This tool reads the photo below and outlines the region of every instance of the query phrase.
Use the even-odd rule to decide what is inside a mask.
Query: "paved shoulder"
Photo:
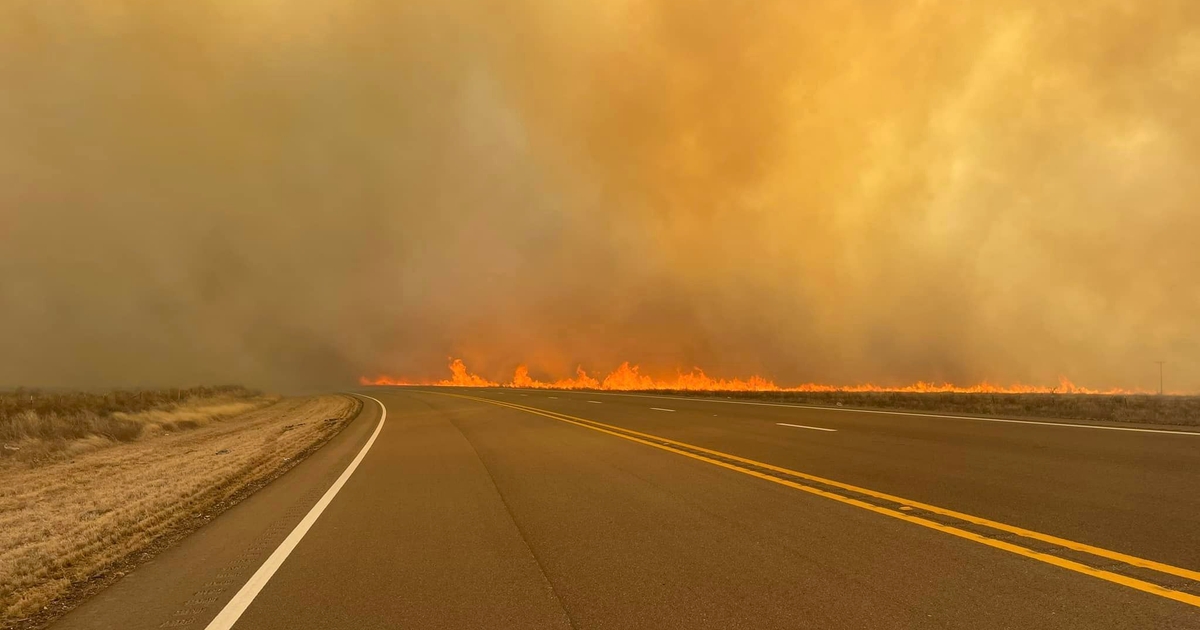
[[[380,414],[378,405],[366,404],[357,418],[310,457],[242,502],[226,511],[178,544],[145,563],[113,585],[52,624],[53,630],[132,630],[156,628],[203,628],[225,603],[263,562],[311,508],[359,451],[377,424]]]

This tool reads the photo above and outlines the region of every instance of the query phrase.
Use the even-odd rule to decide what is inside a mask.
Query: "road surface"
[[[619,394],[485,389],[369,388],[363,414],[316,455],[55,623],[55,630],[166,628],[208,629],[539,628],[1200,628],[1200,434],[1117,430],[1064,423],[1019,423]]]

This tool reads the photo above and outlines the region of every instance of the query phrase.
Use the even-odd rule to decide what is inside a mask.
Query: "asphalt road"
[[[472,628],[1200,628],[1200,435],[744,404],[725,401],[546,391],[374,388],[363,391],[386,406],[386,421],[371,401],[355,422],[312,458],[60,620],[53,629],[144,628],[273,629]]]

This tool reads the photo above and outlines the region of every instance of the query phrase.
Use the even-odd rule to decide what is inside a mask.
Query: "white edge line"
[[[842,412],[923,417],[1034,425],[1160,434],[1192,436],[1200,436],[1200,432],[1163,429],[1153,429],[1058,422],[939,414],[878,410],[821,406],[813,405],[774,403],[706,398],[608,392],[589,392],[593,395],[647,398],[715,403],[821,410]]]
[[[386,420],[386,407],[381,401],[370,396],[361,395],[378,403],[381,408],[381,417],[373,433],[352,462],[286,538],[207,626],[204,630],[228,630],[232,627],[313,525],[357,468],[377,438]]]
[[[589,400],[586,402],[590,403],[595,404],[603,404],[599,401]]]
[[[819,427],[802,425],[786,423],[776,423],[777,425],[782,426],[815,430],[822,431],[831,432],[835,432],[838,430],[836,429]]]
[[[1154,429],[1046,421],[983,417],[866,409],[797,404],[775,403],[737,400],[724,400],[712,398],[592,391],[588,395],[647,398],[671,400],[775,407],[820,410],[855,413],[953,419],[1003,423],[1034,425],[1144,433],[1189,436],[1200,436],[1200,432],[1164,429]],[[599,405],[599,401],[588,401]]]
[[[672,409],[653,407],[649,408],[652,410],[667,412],[674,412],[677,410]]]

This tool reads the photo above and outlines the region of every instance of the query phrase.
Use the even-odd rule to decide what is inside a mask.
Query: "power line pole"
[[[1165,362],[1161,360],[1155,361],[1158,365],[1160,369],[1160,385],[1158,394],[1161,396],[1164,393],[1163,388],[1163,366]]]

